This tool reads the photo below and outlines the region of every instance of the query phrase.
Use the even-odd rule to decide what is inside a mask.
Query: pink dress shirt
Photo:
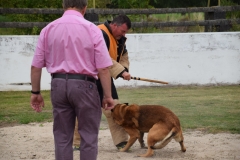
[[[42,29],[38,41],[37,45],[32,62],[32,66],[39,68],[45,67],[49,73],[72,73],[76,74],[78,73],[90,75],[96,78],[98,73],[97,68],[103,68],[108,67],[112,65],[112,61],[109,55],[101,30],[94,24],[84,19],[81,13],[74,10],[68,10],[64,12],[62,17],[52,22]]]

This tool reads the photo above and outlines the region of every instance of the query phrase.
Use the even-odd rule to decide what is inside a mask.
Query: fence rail
[[[186,21],[168,22],[132,22],[132,26],[133,28],[150,27],[169,27],[186,26],[202,26],[223,25],[236,24],[240,24],[240,19],[233,19],[235,20],[229,19],[231,20],[223,19],[219,19],[217,20],[213,20],[195,21]],[[30,28],[37,27],[42,28],[46,26],[49,22],[1,22],[0,24],[0,28]],[[102,24],[104,22],[92,22],[97,25],[99,24]]]
[[[238,6],[226,6],[206,7],[200,7],[180,8],[167,8],[147,9],[97,9],[89,8],[86,13],[93,13],[103,15],[125,14],[157,14],[176,13],[184,13],[203,12],[219,12],[236,11],[240,11],[240,5],[236,5]],[[57,8],[58,9],[48,8],[0,8],[0,14],[61,14],[63,13],[63,9]]]
[[[91,8],[87,10],[86,14],[104,15],[127,14],[127,15],[136,14],[144,14],[148,15],[153,14],[179,13],[192,13],[196,12],[213,13],[223,13],[235,11],[240,11],[240,5],[235,6],[226,6],[206,7],[202,7],[180,8],[169,8],[147,9],[95,9]],[[206,17],[204,21],[183,21],[161,22],[132,22],[132,28],[149,27],[165,27],[188,26],[230,26],[233,24],[240,24],[240,19],[226,19],[222,18],[210,19],[206,19]],[[48,8],[0,8],[0,14],[63,14],[63,9],[57,8],[58,9]],[[0,28],[31,28],[36,27],[43,28],[50,22],[0,22]],[[91,21],[97,25],[102,23],[95,20]]]

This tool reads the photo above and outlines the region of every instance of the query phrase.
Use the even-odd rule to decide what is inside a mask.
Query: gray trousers
[[[81,136],[80,157],[81,160],[96,160],[98,152],[98,136],[101,118],[101,107],[99,95],[96,84],[88,81],[83,80],[71,79],[62,79],[56,78],[52,79],[51,86],[51,99],[53,107],[53,113],[54,119],[53,130],[55,146],[55,156],[56,160],[73,160],[73,151],[72,147],[74,131],[76,116],[78,120],[78,131]]]

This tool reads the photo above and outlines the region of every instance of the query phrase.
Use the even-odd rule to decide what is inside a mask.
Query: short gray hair
[[[63,0],[62,4],[63,2],[63,9],[74,8],[74,7],[80,10],[81,10],[87,6],[88,0]]]

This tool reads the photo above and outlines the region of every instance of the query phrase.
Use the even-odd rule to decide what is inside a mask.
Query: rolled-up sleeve
[[[32,64],[32,66],[39,68],[41,68],[46,67],[45,58],[44,59],[45,54],[44,39],[44,32],[45,30],[43,29],[40,34],[39,38],[38,39],[37,45],[34,53]]]

